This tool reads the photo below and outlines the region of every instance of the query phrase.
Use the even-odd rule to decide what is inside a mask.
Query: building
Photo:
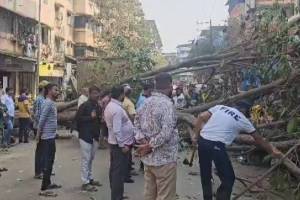
[[[74,53],[75,57],[84,58],[97,57],[98,51],[95,40],[96,40],[96,34],[101,32],[101,26],[97,22],[96,17],[100,11],[99,6],[96,1],[88,0],[74,0],[74,40],[75,46]]]
[[[31,89],[31,92],[34,88],[34,83],[36,59],[37,42],[35,28],[37,24],[36,17],[37,12],[36,5],[34,0],[21,1],[13,0],[0,0],[0,88],[13,87],[18,94],[22,86]]]
[[[193,45],[191,41],[190,43],[178,45],[176,48],[177,50],[177,57],[179,61],[179,62],[183,62],[187,60],[188,58],[189,60],[189,55]]]
[[[178,63],[179,62],[177,57],[177,53],[175,52],[172,52],[168,53],[163,53],[163,57],[164,56],[168,63],[168,65],[174,65]]]
[[[17,94],[23,86],[30,89],[31,93],[35,93],[35,76],[37,57],[38,30],[39,8],[39,2],[41,2],[40,10],[41,34],[39,73],[40,79],[46,79],[64,86],[72,80],[71,77],[77,62],[77,58],[97,56],[97,47],[95,42],[96,34],[101,31],[100,25],[96,23],[96,16],[100,13],[99,6],[95,0],[4,0],[0,0],[0,88],[13,87]]]

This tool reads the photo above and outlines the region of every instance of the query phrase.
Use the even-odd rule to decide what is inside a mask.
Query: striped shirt
[[[40,126],[38,126],[41,132],[41,139],[44,140],[49,139],[53,139],[56,137],[57,125],[57,109],[55,103],[55,102],[48,98],[44,100],[42,107],[42,111],[40,116],[39,125]]]

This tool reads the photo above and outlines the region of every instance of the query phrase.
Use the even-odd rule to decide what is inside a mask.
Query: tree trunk
[[[77,106],[78,102],[78,99],[75,99],[75,100],[68,102],[59,102],[55,105],[57,105],[57,111],[59,112],[63,112],[63,111],[75,106]]]
[[[231,104],[250,97],[257,96],[264,94],[266,94],[272,92],[277,89],[280,89],[281,86],[287,83],[290,83],[294,81],[299,81],[300,72],[296,70],[296,72],[291,74],[288,79],[279,79],[268,84],[255,89],[253,89],[243,93],[229,97],[229,98],[217,100],[203,105],[194,107],[187,109],[182,110],[182,112],[191,113],[199,113],[207,110],[212,107],[216,105],[226,105]]]

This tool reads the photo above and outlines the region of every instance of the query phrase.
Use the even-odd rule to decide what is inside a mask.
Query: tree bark
[[[162,72],[168,72],[173,71],[177,69],[184,68],[188,68],[202,61],[207,61],[221,59],[219,60],[234,56],[238,54],[237,52],[231,52],[229,53],[223,54],[217,55],[219,54],[211,55],[207,55],[192,59],[188,60],[188,61],[176,64],[177,65],[172,65],[162,68],[152,71],[143,73],[138,75],[138,79],[139,78],[153,77],[153,76]],[[121,84],[124,83],[128,82],[136,78],[135,76],[131,76],[121,81]]]
[[[257,96],[264,94],[266,94],[272,92],[276,89],[280,89],[281,86],[287,83],[290,83],[294,81],[298,81],[300,75],[299,71],[296,71],[296,72],[290,75],[288,79],[279,79],[268,84],[255,89],[253,89],[243,93],[229,97],[229,98],[217,100],[206,104],[194,107],[187,109],[183,109],[182,112],[191,113],[197,113],[205,111],[214,106],[219,105],[226,105],[231,104],[250,97]]]
[[[68,102],[59,102],[55,105],[57,105],[57,111],[59,112],[63,112],[63,111],[73,107],[76,106],[77,106],[78,102],[78,99],[75,99],[75,100]]]

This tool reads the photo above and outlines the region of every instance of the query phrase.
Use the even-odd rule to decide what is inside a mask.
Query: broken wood
[[[214,106],[219,105],[225,105],[232,104],[241,100],[247,99],[247,98],[261,95],[266,94],[272,92],[277,89],[280,89],[284,84],[293,82],[298,81],[296,82],[300,81],[299,79],[300,75],[300,71],[296,71],[298,72],[293,73],[288,77],[290,78],[279,79],[268,84],[255,89],[250,90],[246,92],[223,99],[217,100],[203,105],[197,106],[187,109],[183,109],[182,112],[189,113],[199,113],[205,111]]]
[[[73,107],[76,106],[77,106],[78,102],[78,99],[75,99],[75,100],[68,102],[57,102],[56,104],[57,108],[57,112],[63,112],[63,111]]]
[[[239,143],[244,145],[238,145],[234,144],[230,146],[227,147],[227,151],[234,151],[232,152],[241,151],[247,151],[253,148],[254,143],[254,139],[250,136],[252,138],[252,142],[250,138],[247,138],[245,142],[243,140],[244,138],[239,136],[235,139],[235,143],[237,140],[238,142]],[[282,151],[285,150],[286,150],[295,145],[299,140],[295,140],[297,139],[293,140],[284,141],[276,142],[270,142],[273,146]]]
[[[204,61],[217,60],[217,59],[221,60],[227,58],[232,57],[238,54],[237,52],[229,52],[231,53],[222,54],[218,54],[201,56],[196,58],[191,59],[187,61],[165,67],[152,71],[143,73],[138,75],[137,77],[139,78],[153,77],[153,76],[162,72],[168,72],[173,71],[177,69],[184,68],[188,68],[195,65],[200,62]],[[122,80],[121,83],[121,84],[132,81],[133,80],[136,78],[135,76],[131,76],[127,78]]]
[[[240,193],[233,198],[233,200],[236,200],[240,198],[241,197],[252,188],[259,182],[260,182],[264,179],[272,172],[283,163],[285,164],[285,160],[289,160],[287,158],[287,156],[300,146],[300,141],[298,141],[293,147],[289,149],[289,151],[285,154],[283,156],[277,163],[269,169],[253,183],[251,184],[245,189]],[[299,176],[298,179],[300,176],[300,174]]]

